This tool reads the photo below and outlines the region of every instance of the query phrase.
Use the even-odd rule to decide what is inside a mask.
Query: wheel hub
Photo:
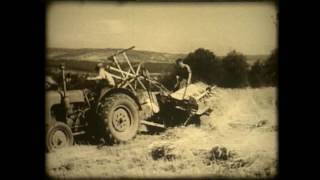
[[[130,126],[131,118],[129,112],[124,108],[120,107],[114,111],[113,118],[113,122],[114,128],[118,131],[122,132],[126,130]]]
[[[53,135],[52,139],[52,143],[53,147],[57,148],[62,147],[64,147],[65,146],[67,142],[67,138],[65,133],[63,131],[59,130],[57,130]]]

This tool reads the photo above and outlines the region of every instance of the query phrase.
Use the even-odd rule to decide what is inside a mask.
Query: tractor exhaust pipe
[[[66,84],[65,71],[65,67],[63,63],[62,65],[61,63],[60,68],[62,72],[63,87],[63,96],[66,97]]]
[[[61,64],[60,67],[62,73],[63,87],[63,95],[62,102],[67,113],[68,114],[72,112],[72,109],[70,104],[70,100],[67,96],[66,90],[67,91],[66,83],[65,72],[65,68],[64,64]]]

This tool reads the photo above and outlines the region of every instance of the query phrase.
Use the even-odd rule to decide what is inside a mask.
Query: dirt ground
[[[275,176],[277,173],[278,159],[277,154],[277,133],[278,131],[276,105],[276,88],[251,89],[218,89],[216,95],[210,99],[210,104],[213,109],[212,115],[201,117],[201,127],[190,126],[173,128],[157,135],[144,134],[140,134],[133,140],[125,144],[121,144],[112,146],[106,146],[101,149],[97,149],[96,146],[88,145],[77,145],[54,152],[46,154],[47,161],[47,172],[49,176],[57,178],[88,178],[143,177],[233,177],[267,178]]]

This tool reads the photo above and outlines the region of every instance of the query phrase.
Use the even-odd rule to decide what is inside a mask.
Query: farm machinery
[[[206,98],[214,93],[215,86],[201,87],[196,84],[192,84],[188,86],[188,92],[186,95],[186,89],[182,89],[175,92],[171,92],[159,82],[153,79],[147,69],[143,67],[143,62],[137,66],[133,66],[128,57],[126,52],[134,48],[132,47],[127,49],[119,51],[108,58],[106,63],[111,62],[112,65],[105,66],[107,70],[116,81],[115,87],[104,87],[97,92],[89,88],[73,90],[68,90],[64,64],[60,66],[62,81],[62,88],[53,89],[46,91],[46,146],[48,151],[65,147],[74,144],[74,138],[83,135],[89,138],[96,139],[99,137],[106,137],[109,142],[116,143],[125,142],[134,138],[141,128],[143,126],[150,131],[165,129],[169,127],[189,124],[193,120],[202,115],[210,112],[210,108],[204,103]]]

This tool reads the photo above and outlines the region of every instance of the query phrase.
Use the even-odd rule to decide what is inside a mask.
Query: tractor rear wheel
[[[51,152],[51,151],[73,145],[74,139],[72,132],[69,126],[64,123],[60,122],[56,122],[51,126],[49,128],[46,135],[46,143],[47,151]]]
[[[114,94],[104,99],[102,111],[102,117],[106,125],[106,130],[107,136],[112,143],[116,143],[129,141],[135,137],[139,129],[140,124],[138,106],[132,98],[127,95],[123,94]]]

